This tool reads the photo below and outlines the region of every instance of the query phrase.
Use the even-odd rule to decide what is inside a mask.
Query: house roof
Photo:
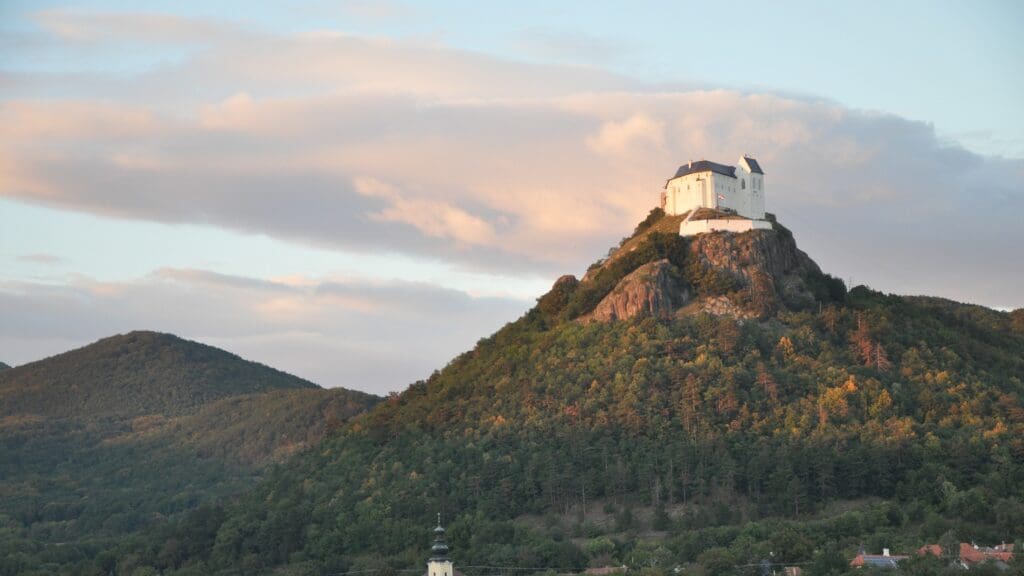
[[[982,562],[986,560],[992,560],[1009,561],[1013,556],[1012,551],[1005,549],[1001,550],[993,548],[979,548],[963,541],[960,545],[959,555],[961,560],[968,563],[975,563]]]
[[[747,163],[752,173],[761,174],[763,175],[764,173],[756,159],[745,156],[743,157]]]
[[[680,166],[672,179],[677,178],[691,174],[709,171],[731,177],[735,177],[735,167],[721,164],[715,162],[704,160],[693,162]]]
[[[941,546],[937,544],[928,544],[918,549],[918,555],[922,555],[931,554],[938,557],[941,557],[943,552]]]
[[[897,555],[873,555],[860,553],[850,563],[851,567],[873,566],[883,568],[896,568],[898,562],[907,559],[907,556]]]

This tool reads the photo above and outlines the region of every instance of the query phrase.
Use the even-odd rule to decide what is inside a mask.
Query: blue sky
[[[1000,308],[1019,308],[1024,271],[1014,265],[1024,207],[1024,82],[1016,70],[1024,59],[1024,8],[1017,2],[516,3],[514,10],[485,3],[267,2],[13,2],[0,7],[0,295],[0,361],[23,363],[130,328],[167,330],[214,344],[329,385],[344,385],[378,392],[401,389],[525,310],[561,273],[581,273],[655,204],[658,187],[677,164],[696,156],[731,162],[742,152],[757,154],[768,173],[768,207],[795,231],[801,244],[828,272],[890,292],[933,294]]]

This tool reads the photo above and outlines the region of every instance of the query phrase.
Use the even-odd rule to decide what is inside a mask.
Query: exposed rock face
[[[757,230],[741,233],[719,232],[695,235],[686,239],[685,270],[681,270],[667,259],[646,263],[621,279],[612,291],[599,302],[592,312],[579,318],[584,321],[607,321],[627,319],[644,314],[659,316],[702,313],[734,316],[738,318],[767,318],[780,309],[798,309],[814,304],[825,280],[819,268],[796,244],[788,230],[778,227],[771,230]],[[578,284],[573,277],[565,277],[556,282],[555,289],[541,300],[542,307],[558,308]]]
[[[741,234],[723,233],[701,234],[692,238],[689,257],[713,268],[727,272],[746,288],[751,297],[746,307],[751,308],[758,315],[764,315],[788,303],[810,303],[814,298],[806,283],[808,275],[821,275],[820,269],[805,253],[798,249],[793,239],[789,234],[773,230],[755,230]]]
[[[728,315],[738,318],[748,318],[757,317],[756,313],[748,309],[744,309],[735,303],[727,296],[712,296],[702,298],[696,310],[707,313],[715,316]]]
[[[672,314],[679,307],[686,304],[690,298],[690,291],[681,278],[680,270],[666,259],[645,264],[623,278],[611,293],[602,300],[590,315],[588,319],[599,321],[608,321],[626,319],[642,314],[665,316]]]

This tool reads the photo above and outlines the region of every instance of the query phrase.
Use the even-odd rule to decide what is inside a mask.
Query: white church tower
[[[445,540],[445,529],[441,526],[440,513],[438,515],[438,523],[434,531],[434,540],[431,550],[431,556],[427,563],[427,571],[425,576],[455,576],[453,565],[451,561],[448,557],[449,550]]]
[[[666,182],[661,198],[661,206],[667,215],[687,215],[680,228],[680,235],[690,235],[704,232],[721,231],[742,232],[755,229],[771,229],[771,223],[765,220],[765,192],[764,173],[756,159],[743,155],[734,167],[705,160],[690,162],[679,167],[675,175]]]

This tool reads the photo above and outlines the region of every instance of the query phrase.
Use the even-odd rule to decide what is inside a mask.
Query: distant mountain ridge
[[[103,417],[131,417],[153,414],[176,416],[192,412],[202,405],[226,397],[284,389],[307,389],[318,388],[315,384],[272,368],[246,360],[223,350],[168,334],[144,331],[137,331],[102,339],[87,346],[3,371],[0,375],[0,415],[29,414],[52,417],[96,418]]]
[[[251,488],[270,466],[313,447],[355,415],[377,404],[379,396],[341,388],[325,389],[307,381],[213,347],[156,332],[133,332],[110,337],[69,352],[0,372],[0,540],[0,575],[93,573],[75,562],[88,564],[97,550],[113,546],[131,533],[212,502],[233,498]],[[111,564],[99,573],[112,573]]]

